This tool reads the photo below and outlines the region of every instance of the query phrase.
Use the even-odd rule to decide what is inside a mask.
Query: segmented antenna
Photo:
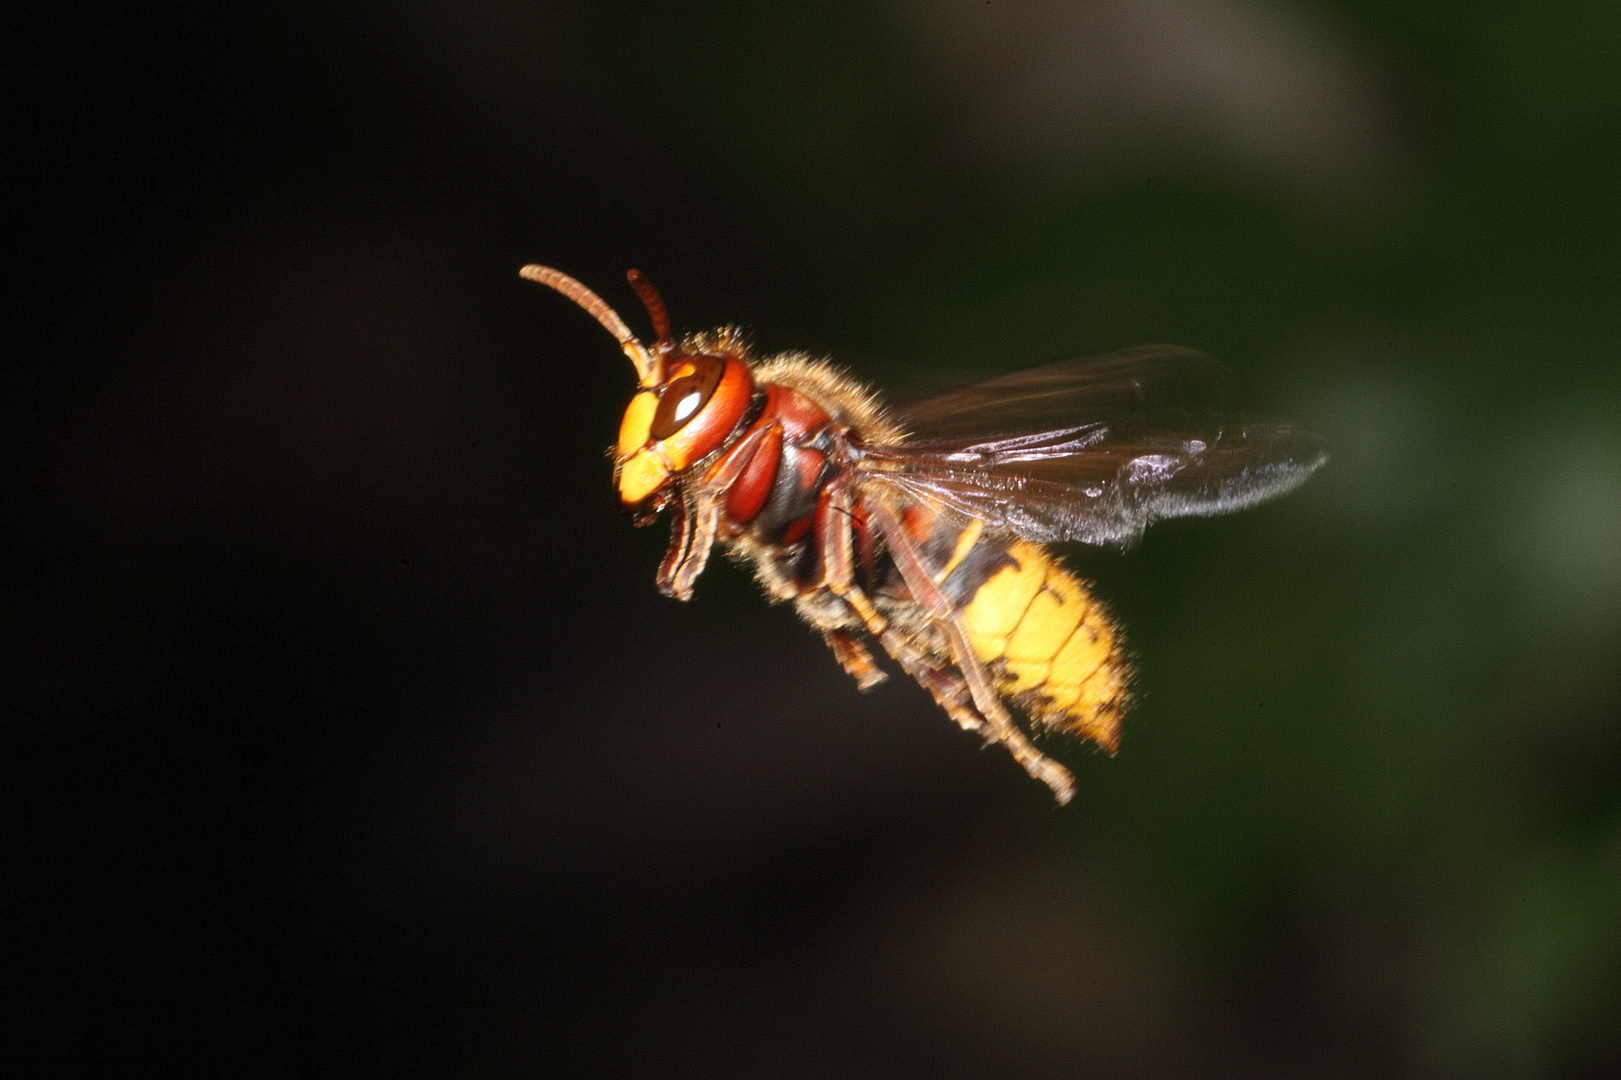
[[[662,352],[662,347],[670,344],[671,334],[671,326],[666,307],[660,295],[648,279],[638,269],[632,268],[627,271],[627,279],[641,300],[650,317],[657,335],[654,348]]]
[[[636,369],[640,382],[644,386],[656,386],[662,378],[662,365],[635,336],[621,317],[600,297],[579,281],[555,269],[537,264],[530,264],[521,268],[519,272],[522,277],[554,289],[591,314],[620,344],[622,349]],[[667,328],[667,316],[661,334]]]

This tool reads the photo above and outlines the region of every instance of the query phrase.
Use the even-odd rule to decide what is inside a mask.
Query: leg
[[[679,567],[687,558],[692,542],[691,514],[688,505],[688,499],[683,495],[678,495],[671,505],[671,538],[669,547],[656,575],[656,584],[659,591],[668,596],[674,596],[673,579]]]
[[[887,629],[887,621],[877,612],[864,592],[854,582],[855,551],[852,501],[848,489],[842,480],[834,479],[826,484],[818,500],[815,517],[817,547],[823,566],[823,582],[829,590],[846,602],[862,619],[869,633],[880,638]]]
[[[720,509],[719,499],[708,493],[700,493],[695,497],[696,507],[692,514],[691,539],[688,549],[668,579],[661,574],[658,584],[661,591],[683,601],[691,599],[694,582],[706,566],[718,532]]]
[[[690,493],[684,492],[681,499],[675,503],[671,546],[660,568],[656,581],[659,592],[681,600],[690,600],[694,582],[706,566],[718,533],[722,500],[753,454],[766,439],[780,435],[781,427],[774,421],[756,429],[741,441]]]
[[[868,629],[895,660],[933,696],[935,700],[964,730],[985,732],[984,720],[969,706],[969,687],[959,676],[934,664],[928,654],[890,624],[874,609],[862,590],[854,582],[854,521],[852,501],[844,483],[835,479],[825,487],[816,518],[818,546],[824,564],[824,584],[860,614]],[[836,654],[865,690],[861,674],[847,661],[832,636],[835,632],[848,640],[848,646],[859,649],[867,665],[872,665],[870,653],[862,646],[837,630],[827,634]]]
[[[1031,776],[1047,784],[1060,804],[1068,803],[1074,792],[1074,778],[1065,768],[1039,752],[1014,722],[991,683],[989,674],[972,650],[957,613],[935,585],[920,553],[893,511],[878,500],[872,500],[873,514],[888,544],[896,565],[913,597],[946,635],[955,661],[967,684],[973,700],[997,741],[1002,743]]]
[[[929,691],[939,706],[965,730],[980,733],[990,742],[996,742],[996,736],[990,733],[984,721],[969,704],[970,696],[969,688],[960,676],[931,662],[930,658],[909,639],[891,628],[880,639],[886,650],[919,684]]]
[[[844,630],[823,630],[824,638],[840,664],[857,681],[859,691],[866,692],[887,679],[887,674],[878,667],[871,653],[864,644]]]

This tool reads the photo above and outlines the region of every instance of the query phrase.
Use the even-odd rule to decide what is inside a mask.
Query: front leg
[[[706,567],[719,531],[721,508],[727,493],[751,457],[768,438],[780,436],[781,426],[773,421],[756,429],[743,439],[690,490],[683,484],[672,506],[673,515],[671,544],[655,580],[660,593],[685,601],[691,598],[694,583]]]
[[[656,576],[656,586],[661,593],[667,596],[676,596],[674,581],[678,569],[686,559],[692,543],[693,533],[687,499],[684,494],[671,503],[671,537],[669,547]]]
[[[672,547],[661,567],[657,584],[660,591],[679,600],[690,600],[694,583],[706,566],[718,534],[720,512],[719,499],[705,492],[691,497],[696,506],[688,509],[682,516],[686,536],[682,553],[676,557],[676,538],[672,536]]]

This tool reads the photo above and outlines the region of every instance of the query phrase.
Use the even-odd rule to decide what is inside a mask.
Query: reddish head
[[[640,343],[612,307],[578,281],[548,267],[533,265],[522,267],[520,275],[553,288],[592,314],[616,338],[636,369],[641,387],[624,412],[614,453],[616,489],[627,509],[643,506],[669,490],[675,478],[722,447],[744,417],[755,389],[743,356],[723,338],[711,342],[701,338],[675,343],[663,302],[650,283],[634,268],[626,275],[646,306],[658,336],[651,349]]]

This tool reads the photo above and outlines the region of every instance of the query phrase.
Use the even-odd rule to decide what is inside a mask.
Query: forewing
[[[1114,415],[1170,407],[1208,406],[1230,375],[1224,365],[1205,354],[1176,346],[1151,345],[1104,354],[1079,358],[1006,373],[900,406],[893,415],[914,436],[924,439],[1052,429]]]
[[[1038,541],[1070,541],[1122,546],[1136,542],[1149,524],[1165,518],[1218,515],[1248,507],[1296,487],[1327,459],[1324,440],[1295,424],[1263,418],[1226,417],[1190,409],[1147,409],[1045,430],[1001,435],[917,439],[894,445],[865,448],[859,467],[862,481]]]

